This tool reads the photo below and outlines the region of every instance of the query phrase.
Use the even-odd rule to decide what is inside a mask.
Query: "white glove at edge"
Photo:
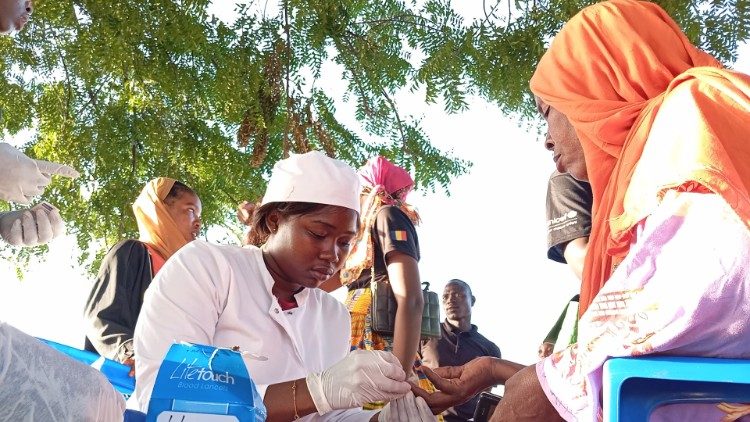
[[[417,397],[410,391],[404,396],[387,403],[378,416],[378,422],[429,422],[436,421],[437,417],[433,415],[431,410],[423,398]]]
[[[50,212],[42,207],[35,207],[32,209],[22,210],[0,213],[0,237],[8,243],[15,246],[34,246],[44,244],[65,233],[65,228],[61,217],[58,210],[53,208]]]
[[[403,396],[410,391],[410,385],[406,381],[406,375],[396,357],[391,352],[356,350],[351,352],[343,359],[324,371],[307,375],[306,382],[312,399],[320,415],[336,410],[360,407],[366,403],[378,401],[389,401]]]
[[[31,159],[23,153],[7,143],[0,143],[0,199],[24,204],[28,204],[33,197],[41,194],[50,182],[52,175],[57,175],[75,178],[80,174],[71,167],[61,164],[40,160]]]

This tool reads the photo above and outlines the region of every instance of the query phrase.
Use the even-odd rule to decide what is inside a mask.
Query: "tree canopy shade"
[[[495,3],[483,2],[484,13],[479,19],[465,20],[448,0],[407,1],[393,0],[283,0],[279,3],[247,2],[236,5],[236,20],[228,24],[207,13],[210,0],[38,0],[31,24],[14,38],[0,37],[0,127],[11,135],[29,127],[35,133],[26,148],[27,154],[73,165],[83,173],[79,180],[57,180],[45,197],[58,206],[84,252],[92,240],[104,240],[107,245],[138,233],[130,206],[146,180],[158,176],[176,177],[196,189],[203,200],[205,225],[230,224],[238,201],[259,198],[272,164],[289,153],[320,149],[357,167],[377,152],[414,171],[420,189],[448,189],[451,179],[469,170],[470,163],[432,146],[418,119],[401,114],[394,95],[403,89],[425,93],[425,103],[442,102],[448,113],[466,109],[466,96],[478,94],[497,104],[503,112],[526,120],[534,115],[527,83],[547,42],[568,18],[590,2],[571,0],[502,0]],[[692,40],[725,61],[733,61],[738,42],[748,39],[748,0],[716,1],[665,0],[658,2],[677,18]],[[344,98],[332,98],[315,83],[325,78],[338,78],[348,86]],[[348,127],[337,118],[336,107],[353,107],[359,127]],[[337,75],[323,74],[324,64],[334,62]]]

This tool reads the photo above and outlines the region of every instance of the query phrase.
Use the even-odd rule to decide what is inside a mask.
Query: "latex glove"
[[[0,214],[0,236],[8,243],[15,246],[33,246],[47,243],[65,232],[65,228],[61,217],[58,210],[50,206],[51,210],[46,209],[42,206],[36,206],[31,209],[8,212]]]
[[[378,417],[378,422],[421,422],[436,421],[437,417],[433,415],[431,410],[423,398],[416,397],[411,391],[404,396],[398,399],[390,401],[381,411]]]
[[[71,167],[61,164],[31,159],[8,143],[0,143],[0,199],[24,204],[28,204],[33,197],[41,194],[50,182],[52,175],[59,175],[73,178],[78,177],[79,173]]]
[[[306,378],[308,389],[319,414],[324,414],[333,410],[346,409],[360,407],[367,403],[377,401],[388,401],[403,396],[410,391],[410,384],[406,382],[406,375],[398,359],[392,353],[381,351],[354,350],[347,357],[322,372],[310,374]]]

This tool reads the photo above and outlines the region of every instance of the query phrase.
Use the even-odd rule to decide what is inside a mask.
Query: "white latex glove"
[[[61,164],[31,159],[8,143],[0,143],[0,199],[24,204],[28,204],[33,197],[41,194],[50,182],[52,175],[57,175],[74,178],[80,174],[71,167]]]
[[[346,409],[360,407],[367,403],[377,401],[389,401],[402,396],[410,391],[410,385],[406,381],[406,376],[397,358],[392,353],[381,351],[375,351],[355,350],[331,367],[319,373],[310,374],[306,378],[308,389],[320,416],[333,410]]]
[[[51,210],[46,209],[42,206],[36,206],[31,209],[0,213],[0,236],[8,243],[15,246],[34,246],[47,243],[65,232],[65,228],[59,212],[56,208],[50,206]]]
[[[378,422],[429,422],[436,421],[437,417],[433,414],[429,407],[423,398],[417,397],[410,391],[404,396],[398,399],[390,401],[381,411],[378,417]]]

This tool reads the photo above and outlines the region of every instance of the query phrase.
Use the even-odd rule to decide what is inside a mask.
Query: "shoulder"
[[[102,262],[104,264],[115,261],[138,259],[142,259],[146,257],[148,253],[146,246],[140,241],[132,239],[128,239],[119,242],[110,248]]]
[[[591,187],[589,182],[578,180],[569,174],[567,173],[554,172],[550,177],[548,187],[548,195],[556,195],[572,191],[576,192],[579,196],[585,196],[583,197],[591,196]]]
[[[109,253],[115,253],[130,252],[128,253],[137,252],[147,252],[147,249],[144,243],[138,240],[132,239],[127,239],[119,242],[112,246]]]
[[[387,205],[382,207],[378,212],[378,217],[388,218],[389,217],[393,217],[397,218],[402,217],[406,217],[405,213],[400,209],[396,206],[392,205]]]
[[[476,340],[483,344],[493,356],[500,357],[500,350],[498,346],[493,342],[484,336],[475,329],[474,334]]]
[[[377,222],[381,225],[384,224],[395,225],[414,228],[414,225],[406,214],[398,207],[393,205],[389,205],[381,208],[378,212],[376,218]]]
[[[260,249],[254,246],[243,247],[232,245],[222,245],[210,243],[203,240],[198,239],[189,243],[180,249],[169,261],[176,261],[181,262],[186,265],[191,265],[211,262],[217,265],[227,266],[232,266],[232,264],[241,262],[245,265],[257,263],[262,258]],[[255,259],[247,259],[251,257]]]
[[[250,251],[251,247],[244,248],[233,245],[221,245],[208,242],[200,239],[193,240],[179,250],[174,256],[193,256],[197,254],[222,255],[228,257],[244,253],[244,251]],[[259,249],[254,247],[253,247],[255,249]]]

